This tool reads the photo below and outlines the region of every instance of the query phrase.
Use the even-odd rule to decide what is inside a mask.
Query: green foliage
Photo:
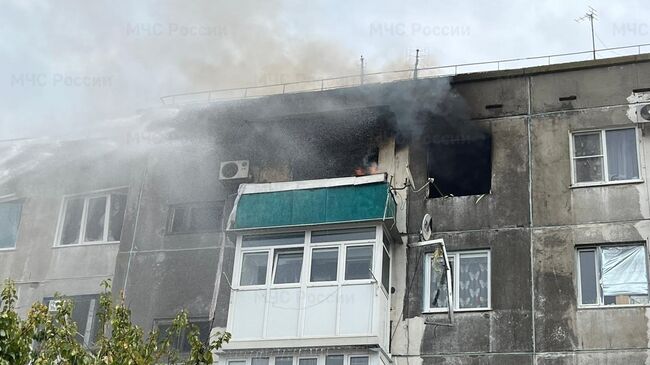
[[[188,313],[183,311],[177,314],[168,333],[159,333],[156,328],[145,336],[143,330],[132,323],[130,310],[125,304],[125,299],[122,292],[118,302],[114,304],[110,289],[110,281],[104,281],[102,285],[104,289],[99,301],[99,330],[94,346],[87,348],[76,340],[78,328],[72,319],[73,302],[60,297],[57,303],[57,312],[50,313],[44,303],[34,303],[28,312],[26,319],[21,318],[16,311],[17,294],[15,284],[7,279],[0,295],[0,365],[151,365],[164,363],[193,365],[212,364],[213,360],[212,353],[230,340],[230,333],[217,333],[210,344],[203,343],[197,326],[190,324]],[[192,348],[190,352],[183,360],[171,344],[183,332],[187,333],[187,339]]]

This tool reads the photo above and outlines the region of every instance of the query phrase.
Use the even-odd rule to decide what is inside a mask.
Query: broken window
[[[298,250],[275,250],[275,257],[274,262],[275,270],[273,283],[278,284],[299,283],[302,269],[303,257],[303,249]]]
[[[490,192],[491,186],[491,137],[489,133],[472,128],[470,134],[461,131],[438,135],[433,138],[433,142],[429,144],[427,154],[427,169],[430,180],[429,193],[429,198],[436,198],[450,196],[462,196],[486,194]]]
[[[159,332],[159,339],[161,340],[171,335],[171,346],[181,354],[189,354],[191,350],[191,345],[189,342],[187,337],[189,328],[182,329],[179,333],[169,333],[172,326],[171,320],[156,320],[155,324]],[[209,338],[211,327],[210,321],[206,319],[189,319],[189,326],[196,326],[199,331],[199,339],[202,343],[207,344]]]
[[[639,179],[639,164],[637,148],[637,137],[635,128],[626,128],[574,133],[572,137],[573,182],[578,184],[583,183],[591,183],[635,180]]]
[[[649,303],[648,296],[647,263],[646,249],[644,245],[623,245],[619,246],[601,246],[589,248],[582,248],[578,250],[579,270],[579,291],[580,303],[584,305],[616,305],[645,304]]]
[[[224,206],[223,202],[211,202],[207,203],[184,204],[171,207],[168,228],[168,233],[189,233],[198,232],[217,231],[221,230],[223,210]]]
[[[66,245],[103,242],[118,242],[121,238],[121,234],[125,212],[126,194],[122,193],[103,193],[101,194],[95,194],[83,197],[72,197],[64,199],[63,208],[62,220],[59,227],[58,245]]]
[[[5,249],[14,248],[16,245],[18,230],[21,216],[22,206],[22,202],[18,201],[12,201],[8,202],[4,202],[0,203],[0,249]]]
[[[452,280],[451,285],[454,310],[469,310],[486,309],[490,307],[490,264],[488,251],[468,251],[460,253],[449,253],[448,257]],[[448,306],[447,280],[442,252],[438,250],[425,256],[425,278],[424,311],[446,311]]]
[[[64,297],[65,300],[70,300],[74,306],[71,315],[71,319],[77,324],[77,340],[86,347],[93,345],[99,329],[99,319],[97,315],[99,308],[99,295],[81,295],[77,296]],[[57,310],[60,300],[50,297],[44,299],[44,303],[52,313]]]

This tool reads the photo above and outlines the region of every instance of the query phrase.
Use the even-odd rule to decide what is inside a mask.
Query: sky
[[[455,1],[311,0],[262,1],[240,0],[189,0],[179,1],[141,0],[128,2],[73,0],[46,1],[0,0],[0,140],[81,135],[98,125],[110,126],[144,111],[162,108],[160,97],[185,92],[269,84],[355,74],[359,73],[359,56],[364,55],[367,73],[413,67],[416,49],[421,49],[420,67],[427,67],[591,50],[589,22],[575,22],[591,6],[598,11],[596,49],[650,43],[650,8],[643,1],[501,1],[459,0]],[[626,51],[604,52],[598,56],[623,55]]]

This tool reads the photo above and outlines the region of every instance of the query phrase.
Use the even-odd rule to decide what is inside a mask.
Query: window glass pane
[[[63,226],[61,232],[61,240],[60,244],[63,245],[78,243],[81,224],[81,219],[83,208],[84,198],[75,198],[67,200],[65,207]]]
[[[350,229],[340,230],[336,230],[316,231],[312,232],[311,242],[315,243],[330,242],[352,241],[357,240],[370,240],[375,239],[376,233],[376,228],[372,227],[367,228]]]
[[[230,360],[229,362],[228,360],[228,365],[244,365],[247,363],[243,360]]]
[[[258,358],[252,358],[251,361],[251,365],[268,365],[269,361],[269,358],[267,357],[262,357]]]
[[[242,269],[240,283],[241,286],[250,285],[263,285],[266,281],[267,264],[268,252],[262,252],[260,253],[249,253],[243,254],[242,263]]]
[[[248,236],[244,236],[242,240],[242,247],[249,247],[272,246],[281,245],[300,244],[304,243],[304,232],[298,232],[296,233],[282,234],[262,235]]]
[[[367,279],[371,278],[372,258],[372,254],[373,246],[354,246],[352,247],[347,247],[346,256],[345,276],[345,280]]]
[[[368,365],[368,357],[366,356],[358,356],[353,357],[350,357],[350,365]]]
[[[390,258],[386,250],[386,249],[383,250],[382,265],[382,284],[384,288],[387,292],[389,292],[389,288],[390,284],[389,285],[390,269]]]
[[[88,206],[88,211],[86,217],[85,241],[99,241],[103,240],[106,208],[106,197],[95,198],[89,199]]]
[[[575,166],[576,182],[595,182],[603,180],[603,176],[602,172],[603,168],[603,164],[602,157],[592,157],[588,158],[583,158],[574,160]]]
[[[632,246],[610,247],[601,247],[601,286],[605,304],[643,304],[648,302],[648,284],[647,279],[645,246]]]
[[[328,355],[326,358],[326,365],[343,365],[344,360],[344,356],[342,355]]]
[[[606,131],[607,160],[608,164],[608,177],[610,181],[637,179],[639,178],[636,142],[636,130],[632,128],[630,129],[623,129]]]
[[[595,250],[581,250],[579,253],[581,300],[581,304],[597,304],[597,287],[595,255]]]
[[[433,254],[429,257],[428,264],[430,267],[429,271],[430,275],[429,298],[428,308],[446,308],[448,305],[448,301],[447,278],[444,265],[444,258],[441,251],[439,254]],[[449,256],[450,264],[453,272],[453,267],[451,263],[453,263],[453,257]]]
[[[126,194],[112,194],[111,199],[109,215],[109,222],[108,241],[120,241],[125,211],[126,203]]]
[[[315,358],[303,358],[299,359],[299,365],[317,365],[317,359]]]
[[[312,249],[311,273],[310,282],[337,281],[338,260],[338,248],[324,248],[320,249]]]
[[[303,254],[302,250],[298,251],[294,250],[288,251],[282,251],[276,250],[275,265],[276,264],[274,282],[275,284],[294,283],[300,282],[301,271],[302,269]]]
[[[459,279],[458,308],[488,308],[488,259],[487,255],[477,256],[462,255],[461,253],[459,260],[460,267],[458,269],[459,274],[458,281]]]
[[[21,215],[22,203],[18,202],[6,202],[4,203],[0,203],[0,248],[11,248],[15,247],[19,224]]]
[[[173,207],[173,216],[171,226],[171,232],[177,233],[180,232],[185,232],[189,230],[189,208],[179,207]]]
[[[293,363],[293,358],[291,357],[276,357],[275,360],[275,365],[292,365]]]
[[[574,149],[575,157],[588,156],[601,155],[601,143],[600,138],[601,134],[599,131],[594,133],[582,134],[574,134]]]
[[[221,224],[221,218],[223,207],[214,205],[212,206],[192,207],[191,211],[190,222],[190,230],[195,231],[218,230]]]

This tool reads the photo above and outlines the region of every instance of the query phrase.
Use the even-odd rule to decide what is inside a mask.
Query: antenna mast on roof
[[[416,49],[415,65],[414,68],[413,79],[417,79],[418,75],[417,76],[418,71],[419,57],[419,49]]]
[[[363,85],[364,83],[364,58],[362,54],[360,57],[360,85]]]
[[[589,10],[581,17],[575,19],[576,22],[580,22],[584,21],[588,19],[590,23],[591,28],[592,48],[593,58],[595,61],[596,57],[595,42],[594,30],[594,26],[593,24],[594,20],[598,20],[597,16],[597,12],[593,7],[589,6]]]

